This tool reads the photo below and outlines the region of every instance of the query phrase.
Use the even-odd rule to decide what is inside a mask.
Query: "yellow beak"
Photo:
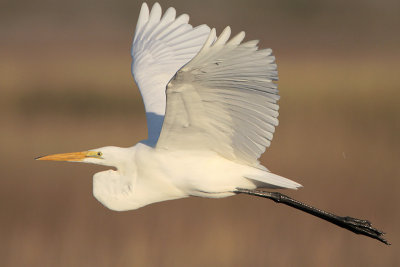
[[[36,158],[36,160],[59,161],[82,161],[84,158],[89,157],[94,157],[94,155],[97,155],[97,152],[93,151],[85,151],[81,152],[73,152],[71,153],[55,154]]]

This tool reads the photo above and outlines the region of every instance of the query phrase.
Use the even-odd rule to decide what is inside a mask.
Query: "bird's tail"
[[[302,185],[296,182],[281,176],[275,174],[268,171],[269,170],[264,170],[256,169],[258,170],[254,173],[250,175],[246,175],[246,178],[256,181],[258,186],[260,187],[271,188],[281,188],[296,189],[300,187],[302,187]]]

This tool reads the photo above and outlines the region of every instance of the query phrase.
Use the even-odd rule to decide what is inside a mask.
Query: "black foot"
[[[384,233],[376,228],[373,228],[370,222],[366,220],[363,220],[350,217],[347,216],[343,217],[333,214],[311,206],[291,198],[278,192],[270,192],[258,190],[254,190],[244,189],[237,188],[236,193],[244,193],[250,195],[261,197],[273,200],[277,203],[281,203],[287,205],[315,216],[332,223],[338,226],[346,229],[354,233],[364,235],[380,241],[387,245],[391,245],[388,241],[383,238]]]
[[[390,244],[387,240],[382,237],[385,233],[375,228],[373,228],[371,223],[367,220],[363,220],[355,218],[350,217],[346,216],[348,217],[342,217],[343,219],[343,224],[346,224],[345,228],[355,233],[365,235],[378,240],[386,244],[386,245],[390,245]]]

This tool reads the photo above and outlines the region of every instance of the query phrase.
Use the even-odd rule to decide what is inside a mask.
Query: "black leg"
[[[365,235],[378,240],[386,244],[386,245],[390,245],[387,240],[383,238],[384,233],[372,227],[371,223],[366,220],[362,220],[346,216],[347,217],[342,217],[313,207],[291,198],[278,192],[270,192],[258,190],[254,190],[242,189],[238,188],[234,193],[242,193],[246,194],[270,199],[278,203],[281,203],[303,211],[330,222],[336,225],[351,231],[357,234]]]

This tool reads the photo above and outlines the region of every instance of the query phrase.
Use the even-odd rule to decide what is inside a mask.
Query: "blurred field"
[[[28,1],[21,1],[20,5],[5,3],[0,29],[4,38],[0,46],[0,150],[0,210],[0,266],[400,266],[399,246],[400,242],[400,167],[400,105],[400,60],[396,13],[397,2],[387,1],[374,10],[373,1],[368,6],[359,1],[349,4],[337,0],[325,6],[316,1],[290,1],[272,2],[271,6],[251,0],[247,5],[237,2],[222,10],[223,3],[190,3],[182,1],[162,5],[174,5],[180,12],[190,12],[194,24],[208,23],[221,29],[224,24],[233,25],[235,30],[248,29],[249,38],[261,38],[261,47],[272,47],[276,54],[280,75],[280,121],[272,145],[262,157],[262,162],[274,172],[293,179],[305,186],[300,190],[283,192],[302,201],[339,214],[368,219],[385,232],[392,246],[388,247],[366,237],[358,236],[310,216],[267,200],[241,196],[218,200],[192,198],[159,203],[134,211],[120,213],[109,211],[92,197],[92,174],[105,168],[89,165],[33,161],[36,156],[52,153],[78,151],[108,145],[129,146],[147,137],[143,107],[130,73],[129,46],[139,6],[137,2],[118,1],[108,7],[103,0],[91,11],[91,1],[72,1],[68,10],[65,2],[38,2],[43,9],[26,5]]]

